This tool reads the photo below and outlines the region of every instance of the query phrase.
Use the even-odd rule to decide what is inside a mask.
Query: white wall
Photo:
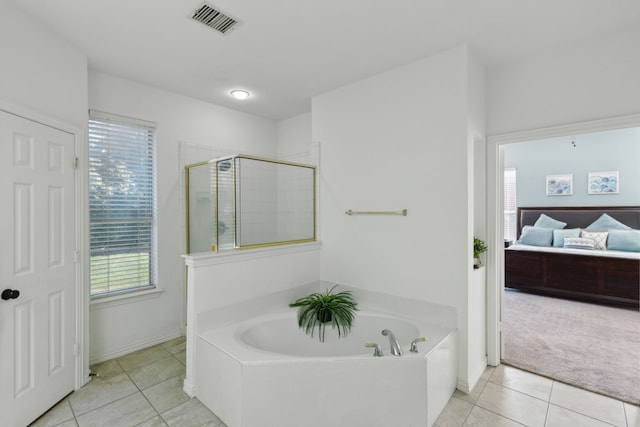
[[[39,113],[67,123],[83,130],[86,126],[87,108],[87,56],[71,46],[59,37],[8,2],[0,2],[0,55],[2,62],[0,69],[0,100],[29,108]]]
[[[486,122],[486,71],[479,58],[470,50],[468,63],[469,71],[467,80],[468,94],[468,143],[472,146],[473,156],[468,159],[473,163],[468,167],[473,168],[473,174],[468,174],[472,181],[470,185],[473,189],[472,208],[469,213],[474,217],[474,224],[473,231],[476,236],[485,239],[486,235]]]
[[[485,119],[486,89],[485,84],[486,76],[485,69],[479,58],[471,50],[468,55],[467,98],[468,130],[467,134],[468,154],[468,213],[472,226],[468,231],[468,238],[471,243],[475,236],[487,241],[486,226],[486,126]],[[462,377],[458,386],[466,392],[476,384],[487,365],[486,336],[486,267],[478,270],[468,269],[468,283],[466,305],[463,314],[466,318],[467,358],[466,377]]]
[[[509,63],[489,70],[487,81],[487,114],[488,134],[493,135],[626,115],[640,112],[640,56],[638,52],[640,44],[640,27],[570,46],[561,46],[549,51],[545,51],[517,62]]]
[[[321,279],[363,288],[455,307],[458,311],[458,325],[460,336],[459,381],[468,384],[467,325],[469,275],[472,267],[471,239],[473,232],[473,145],[474,136],[483,135],[483,101],[474,97],[483,92],[481,67],[469,53],[465,45],[315,97],[312,101],[313,140],[321,143],[320,192],[321,196],[322,256]],[[408,209],[408,216],[347,216],[344,212],[349,209],[382,211]]]
[[[274,157],[277,152],[277,127],[276,122],[207,103],[101,73],[93,71],[89,72],[89,108],[151,121],[157,123],[157,168],[158,172],[157,191],[158,213],[158,286],[165,291],[156,298],[133,300],[127,304],[107,306],[91,305],[91,361],[101,360],[181,334],[184,326],[185,293],[182,285],[185,271],[180,248],[184,225],[180,214],[183,189],[180,184],[182,170],[179,163],[179,141],[185,141],[202,146],[209,146],[231,151]]]
[[[310,146],[312,139],[312,133],[311,128],[312,118],[311,113],[306,113],[291,118],[279,121],[277,125],[278,143],[278,158],[284,158],[301,153],[310,151]]]

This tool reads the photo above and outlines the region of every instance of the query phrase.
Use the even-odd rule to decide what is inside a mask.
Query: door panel
[[[33,264],[33,248],[31,235],[33,235],[33,185],[20,183],[13,183],[14,207],[14,233],[13,237],[14,265],[14,275],[32,272]]]
[[[3,425],[21,427],[27,425],[74,389],[76,360],[75,350],[76,265],[74,261],[75,241],[75,172],[73,168],[75,147],[73,135],[11,114],[0,111],[0,200],[8,202],[0,212],[0,290],[9,289],[20,291],[16,299],[0,300],[0,412],[3,416]]]
[[[19,397],[29,390],[33,388],[34,376],[34,353],[33,349],[34,343],[34,323],[33,319],[34,315],[33,305],[33,301],[25,301],[14,306],[14,339],[15,343],[14,352],[14,373],[15,377],[14,388],[15,397]]]

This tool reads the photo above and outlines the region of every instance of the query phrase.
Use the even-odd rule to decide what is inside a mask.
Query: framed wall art
[[[588,172],[588,194],[619,194],[619,171],[610,171],[608,172]]]
[[[566,174],[562,175],[550,175],[546,176],[546,195],[550,196],[569,195],[573,195],[573,174]]]

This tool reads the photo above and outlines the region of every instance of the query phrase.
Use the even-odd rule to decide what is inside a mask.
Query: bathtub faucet
[[[389,329],[384,329],[381,333],[385,336],[389,336],[391,354],[395,356],[402,356],[402,351],[400,345],[392,331],[388,330]]]
[[[373,356],[377,357],[381,357],[384,356],[383,352],[379,344],[375,343],[365,343],[364,346],[368,348],[374,348],[374,351]]]
[[[427,338],[423,337],[419,337],[412,341],[410,348],[410,351],[413,352],[419,352],[418,343],[421,342],[425,342]]]

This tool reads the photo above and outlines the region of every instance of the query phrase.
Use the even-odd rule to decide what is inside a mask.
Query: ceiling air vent
[[[233,29],[238,22],[234,19],[226,15],[207,4],[204,4],[194,12],[192,19],[202,23],[224,34]]]

